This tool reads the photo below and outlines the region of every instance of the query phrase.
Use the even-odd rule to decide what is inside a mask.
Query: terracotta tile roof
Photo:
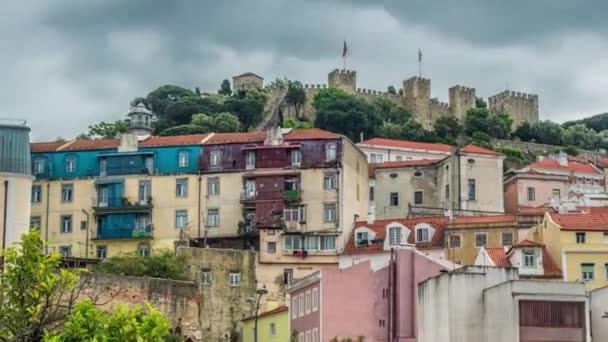
[[[490,259],[496,267],[512,267],[511,263],[506,253],[505,247],[484,247],[486,253]]]
[[[284,135],[284,140],[306,140],[327,139],[337,139],[341,138],[341,136],[332,132],[327,131],[316,128],[312,128],[308,129],[295,129]]]
[[[544,274],[546,276],[561,277],[562,275],[562,271],[557,265],[549,252],[546,247],[542,247],[542,254]]]
[[[379,138],[373,138],[364,141],[358,144],[373,145],[391,147],[408,149],[425,150],[439,152],[450,153],[454,147],[450,145],[437,143],[430,143],[402,140]]]
[[[32,153],[36,153],[51,152],[64,145],[69,143],[71,142],[63,141],[57,141],[55,142],[40,142],[30,143],[30,148]]]
[[[418,160],[398,161],[391,161],[380,163],[370,163],[368,166],[369,176],[371,177],[375,176],[375,171],[378,169],[396,168],[418,166],[424,166],[436,164],[439,160],[422,159]]]
[[[541,206],[537,207],[519,206],[517,211],[518,215],[527,216],[542,216],[547,212],[555,212],[555,209],[554,209],[550,207]]]
[[[529,239],[525,239],[521,241],[512,246],[515,247],[542,247],[545,245],[543,244],[535,241],[527,240]]]
[[[603,167],[607,167],[608,165],[608,158],[601,157],[597,157],[596,162],[599,166]]]
[[[608,214],[600,213],[592,214],[594,213],[571,213],[563,214],[549,213],[550,218],[561,227],[561,230],[571,230],[594,231],[608,231]]]
[[[210,134],[192,134],[190,135],[168,136],[151,136],[144,140],[139,142],[139,147],[145,147],[168,146],[191,145],[200,145]]]
[[[288,307],[286,306],[280,306],[276,308],[275,309],[258,314],[258,318],[260,318],[283,312],[288,311]],[[243,322],[255,319],[255,316],[251,316],[242,320]]]
[[[584,213],[597,214],[608,214],[608,206],[603,206],[601,207],[576,207],[579,209]]]
[[[482,224],[505,223],[513,223],[513,224],[517,223],[517,216],[512,214],[496,214],[498,215],[476,216],[455,216],[451,222],[451,224],[459,225],[464,224]]]
[[[246,143],[263,142],[266,137],[266,133],[261,131],[256,132],[230,133],[216,133],[203,144],[204,145],[230,144],[233,143]]]
[[[460,152],[468,153],[481,154],[491,155],[498,156],[503,156],[503,154],[483,147],[471,144],[470,144],[460,149]]]
[[[572,172],[578,172],[598,174],[602,174],[602,172],[595,167],[589,163],[584,163],[573,161],[569,161],[567,166],[561,165],[558,161],[551,159],[544,159],[544,160],[533,163],[528,166],[531,168],[539,169],[558,170]]]
[[[110,149],[117,148],[120,142],[118,139],[94,139],[90,140],[76,140],[65,146],[59,149],[65,151],[72,151],[91,150]]]
[[[370,224],[365,221],[360,221],[355,223],[355,228],[366,227],[375,232],[375,239],[385,239],[387,228],[393,223],[399,223],[411,230],[406,243],[415,244],[416,248],[421,249],[443,248],[444,242],[444,232],[446,220],[444,216],[432,216],[430,217],[424,217],[377,220]],[[356,246],[354,230],[345,247],[343,254],[362,254],[383,252],[383,243],[375,243],[365,246]],[[435,228],[435,232],[430,242],[420,243],[415,243],[415,226],[420,223],[426,223]]]

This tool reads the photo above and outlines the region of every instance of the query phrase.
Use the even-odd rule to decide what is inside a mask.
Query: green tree
[[[239,132],[241,128],[241,125],[238,117],[230,113],[225,112],[216,115],[213,120],[213,131],[220,133]]]
[[[533,136],[535,141],[540,143],[552,145],[563,145],[564,141],[564,131],[560,125],[556,123],[547,120],[545,121],[540,121],[533,124],[532,127]]]
[[[595,131],[592,129],[587,128],[584,124],[575,124],[565,129],[564,134],[564,143],[569,146],[572,146],[584,149],[595,149],[600,143],[600,139]]]
[[[196,125],[190,124],[186,124],[184,125],[180,125],[167,128],[159,132],[159,135],[163,136],[167,136],[186,135],[193,134],[208,133],[209,131],[204,127]]]
[[[302,85],[299,81],[289,81],[288,84],[287,91],[285,97],[286,102],[290,105],[294,107],[296,118],[299,119],[300,117],[300,109],[304,104],[306,100],[306,94]]]
[[[226,96],[230,96],[232,93],[231,85],[229,80],[228,79],[224,79],[221,84],[219,91],[218,89],[218,94]]]
[[[476,97],[475,102],[475,107],[478,108],[484,109],[488,107],[486,102],[480,97]]]
[[[54,329],[64,321],[68,310],[75,302],[75,289],[78,282],[80,270],[69,270],[60,268],[61,257],[57,253],[43,255],[43,242],[37,230],[33,230],[23,235],[17,246],[8,248],[4,254],[4,273],[0,272],[0,341],[40,341],[45,331]]]
[[[88,341],[102,342],[119,341],[124,342],[163,341],[171,335],[170,324],[166,318],[149,304],[144,308],[139,306],[129,309],[123,305],[119,305],[110,313],[102,311],[89,301],[85,300],[78,303],[68,318],[62,331],[56,334],[46,334],[44,342],[65,342]]]
[[[435,121],[433,125],[433,129],[435,134],[439,139],[445,143],[452,144],[456,144],[458,138],[464,133],[464,129],[458,118],[450,115],[446,115],[439,118]]]
[[[196,97],[196,94],[192,90],[178,86],[172,85],[163,85],[154,90],[147,95],[144,103],[148,109],[152,110],[156,114],[162,118],[165,114],[166,110],[168,106],[182,98],[187,97]]]
[[[387,92],[392,95],[397,95],[397,92],[394,86],[390,85],[389,87],[388,85]]]
[[[532,126],[528,121],[524,121],[521,125],[517,127],[513,133],[513,137],[517,137],[522,141],[530,141],[534,140],[536,136],[534,130],[533,132]]]
[[[203,128],[205,132],[210,132],[214,131],[215,126],[214,119],[211,115],[203,114],[204,113],[193,114],[190,125],[194,125],[199,126]]]
[[[410,112],[404,107],[388,99],[384,98],[378,98],[372,101],[372,103],[377,114],[377,120],[384,121],[389,121],[398,124],[403,124],[411,120],[412,116]]]
[[[598,132],[608,129],[608,113],[604,113],[595,115],[579,120],[572,121],[566,122],[563,125],[564,129],[574,125],[579,124],[584,124],[585,126]]]
[[[91,139],[112,139],[117,138],[120,134],[125,133],[128,129],[128,123],[123,120],[118,120],[114,122],[108,122],[102,121],[96,124],[89,126],[87,132],[82,134]]]
[[[283,126],[286,128],[301,129],[306,129],[313,128],[312,122],[308,121],[298,120],[291,117],[287,117],[283,122]]]
[[[489,113],[488,109],[484,108],[472,108],[467,111],[465,122],[465,132],[468,136],[473,137],[474,133],[479,132],[491,137],[499,139],[504,139],[509,138],[511,129],[512,121],[509,114],[505,113]]]
[[[226,100],[224,104],[224,110],[238,116],[242,129],[246,131],[260,123],[264,115],[264,106],[268,96],[264,92],[257,89],[253,89],[246,92],[242,92]]]
[[[94,272],[131,276],[143,276],[179,280],[184,280],[188,279],[188,272],[186,264],[187,257],[183,255],[178,256],[171,250],[154,251],[149,257],[143,257],[137,254],[122,256],[117,256],[106,259],[95,267]]]

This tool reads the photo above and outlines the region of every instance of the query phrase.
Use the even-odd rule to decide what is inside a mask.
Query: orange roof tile
[[[209,134],[193,134],[189,135],[167,136],[151,136],[144,140],[139,143],[139,147],[145,147],[168,146],[191,145],[198,145],[202,144],[203,140],[208,137]]]
[[[269,316],[274,314],[283,312],[288,311],[288,307],[286,306],[280,306],[274,309],[259,314],[258,317],[259,318],[266,317],[264,316]],[[255,316],[251,316],[253,317],[249,317],[242,320],[243,322],[246,321],[253,319],[255,319]]]
[[[70,143],[71,142],[63,141],[57,141],[55,142],[40,142],[30,143],[30,148],[32,153],[36,153],[51,152],[55,151],[58,148],[66,144]]]
[[[589,163],[584,163],[573,161],[569,161],[567,165],[561,165],[558,161],[551,159],[544,159],[544,160],[533,163],[528,166],[531,168],[541,169],[556,170],[566,171],[573,172],[580,172],[598,174],[602,174],[602,172]]]
[[[337,139],[341,137],[340,135],[331,132],[316,128],[311,128],[309,129],[295,129],[284,135],[284,140],[306,140],[327,139]]]
[[[581,209],[584,213],[597,214],[608,214],[608,206],[604,206],[600,207],[578,207],[578,209]]]
[[[543,267],[544,271],[544,275],[547,276],[561,277],[562,275],[561,269],[558,267],[554,260],[549,252],[546,247],[543,247],[542,250]]]
[[[496,214],[498,215],[476,216],[455,216],[451,222],[453,224],[458,224],[456,225],[465,224],[481,224],[504,223],[517,223],[517,216],[512,214]]]
[[[375,232],[375,239],[386,239],[386,228],[392,223],[398,223],[408,228],[411,232],[408,237],[407,243],[414,244],[419,249],[443,248],[444,231],[446,220],[444,216],[431,216],[429,217],[404,218],[396,219],[389,219],[377,220],[370,224],[365,221],[360,221],[355,223],[355,228],[366,227]],[[349,238],[343,253],[346,254],[362,254],[383,252],[383,243],[375,243],[365,246],[356,246],[354,231]],[[427,223],[435,228],[435,232],[430,242],[418,243],[415,242],[415,226],[420,223]]]
[[[519,206],[517,211],[518,215],[527,216],[542,216],[547,212],[555,212],[555,209],[548,207],[541,206],[537,207]]]
[[[498,156],[502,156],[503,154],[483,147],[471,144],[470,144],[460,149],[460,152],[468,153],[481,154],[491,155]]]
[[[525,239],[521,241],[512,246],[515,247],[543,247],[544,245],[544,244],[534,241],[526,239]]]
[[[216,133],[203,144],[204,145],[230,144],[233,143],[246,143],[263,142],[266,137],[266,133],[261,131],[256,132],[230,133]]]
[[[397,161],[391,161],[380,163],[370,163],[368,166],[369,174],[370,178],[374,176],[377,169],[398,168],[406,167],[419,166],[423,166],[432,165],[438,162],[438,160],[421,159],[419,160]]]
[[[402,140],[379,138],[373,138],[364,141],[358,144],[372,145],[392,147],[399,148],[409,149],[424,150],[440,152],[445,152],[450,153],[454,147],[450,145],[437,143],[430,143]]]
[[[496,267],[512,267],[511,263],[507,256],[506,252],[505,247],[484,247],[486,253],[490,259]]]
[[[117,148],[120,142],[118,139],[93,139],[89,140],[76,140],[68,145],[61,148],[60,150],[65,151],[95,150],[104,149],[110,149]]]
[[[595,214],[591,213],[571,213],[563,214],[549,213],[552,220],[561,227],[561,230],[571,230],[594,231],[608,231],[608,214],[600,213]]]

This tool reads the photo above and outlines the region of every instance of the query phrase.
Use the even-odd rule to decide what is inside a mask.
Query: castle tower
[[[341,89],[351,94],[355,93],[357,88],[356,85],[356,71],[350,70],[343,70],[335,69],[328,74],[328,86]]]
[[[449,106],[451,115],[455,116],[460,120],[464,120],[466,116],[467,111],[472,108],[475,108],[476,104],[476,93],[475,88],[471,88],[463,86],[457,85],[449,88]]]
[[[128,132],[135,135],[140,136],[150,135],[153,130],[153,124],[156,120],[156,116],[152,112],[146,108],[144,104],[140,102],[135,106],[130,108],[130,110],[127,115],[127,121],[129,125]]]
[[[412,114],[422,124],[426,127],[430,127],[432,124],[432,120],[430,106],[431,84],[431,80],[419,77],[413,77],[403,82],[403,104]]]
[[[505,112],[511,114],[513,121],[512,129],[514,130],[525,121],[532,123],[539,121],[539,114],[538,95],[518,92],[507,90],[488,98],[489,111],[493,113],[500,112]]]
[[[232,85],[234,94],[240,91],[247,91],[251,89],[258,88],[263,88],[264,82],[262,77],[254,73],[250,72],[248,72],[232,77],[233,81]]]

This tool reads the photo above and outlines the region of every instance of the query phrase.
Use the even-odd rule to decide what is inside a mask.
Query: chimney
[[[284,144],[283,143],[283,139],[281,127],[277,125],[272,125],[266,129],[266,139],[264,143],[266,145],[270,145],[275,146]]]
[[[120,143],[118,147],[118,152],[137,152],[138,150],[138,138],[135,134],[125,133],[120,135]]]
[[[375,219],[375,213],[373,212],[368,212],[366,222],[370,225],[374,223]]]
[[[568,158],[567,154],[561,151],[557,154],[557,155],[555,159],[561,166],[567,166],[568,164]]]

